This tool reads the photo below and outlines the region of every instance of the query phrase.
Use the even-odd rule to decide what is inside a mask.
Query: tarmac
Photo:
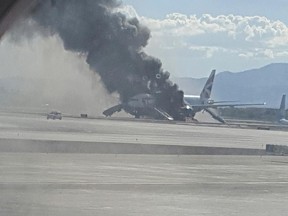
[[[170,123],[166,122],[123,119],[96,119],[64,118],[60,121],[47,120],[45,116],[0,113],[0,215],[20,216],[25,215],[60,215],[110,215],[124,216],[135,215],[188,215],[251,215],[255,216],[287,215],[288,207],[288,158],[284,156],[272,156],[265,154],[265,144],[288,145],[287,131],[269,130],[257,130],[249,128],[237,128],[211,124]]]

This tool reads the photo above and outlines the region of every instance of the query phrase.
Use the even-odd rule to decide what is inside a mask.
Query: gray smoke
[[[144,53],[143,49],[147,44],[150,37],[150,32],[148,28],[140,24],[136,18],[129,19],[121,13],[115,11],[122,3],[116,0],[54,0],[52,1],[44,1],[32,12],[32,18],[52,34],[56,34],[60,36],[63,41],[65,49],[85,55],[87,62],[93,70],[99,74],[105,86],[110,93],[115,92],[119,93],[121,101],[124,102],[129,98],[140,93],[160,93],[160,105],[173,115],[182,100],[183,93],[178,91],[178,87],[169,80],[169,73],[163,71],[161,61]]]

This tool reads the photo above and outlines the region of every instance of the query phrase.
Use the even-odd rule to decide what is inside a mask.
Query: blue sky
[[[239,1],[223,0],[145,0],[123,0],[124,5],[131,5],[129,12],[136,10],[131,14],[137,15],[141,22],[148,26],[151,30],[152,37],[146,49],[145,47],[146,52],[162,60],[164,69],[169,71],[173,76],[203,77],[209,74],[211,69],[215,69],[219,72],[228,70],[236,72],[263,66],[270,63],[281,62],[288,62],[288,0],[243,0]]]
[[[230,14],[250,16],[256,15],[265,16],[271,19],[279,19],[284,22],[288,23],[288,17],[287,13],[288,9],[288,0],[238,0],[240,1],[234,0],[182,0],[123,0],[123,3],[126,4],[132,5],[140,16],[144,16],[156,18],[162,18],[167,14],[176,12],[180,13],[189,14],[194,14],[199,15],[207,13],[213,15],[217,15]]]

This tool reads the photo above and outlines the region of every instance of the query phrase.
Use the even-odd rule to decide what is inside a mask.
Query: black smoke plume
[[[109,92],[118,92],[120,96],[120,101],[125,102],[129,98],[140,93],[159,94],[159,105],[174,117],[177,115],[177,109],[183,105],[183,94],[178,89],[177,85],[172,83],[169,79],[169,73],[163,71],[161,61],[144,53],[143,49],[147,44],[150,37],[150,32],[148,28],[140,24],[136,18],[127,18],[124,14],[117,12],[117,8],[121,6],[121,2],[114,0],[59,0],[47,1],[45,0],[35,8],[32,14],[33,19],[52,34],[57,34],[62,38],[65,49],[83,54],[87,56],[87,62],[93,70],[99,74],[105,86]]]

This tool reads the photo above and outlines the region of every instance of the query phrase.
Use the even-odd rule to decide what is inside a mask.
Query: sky
[[[144,50],[149,54],[158,58],[162,61],[164,69],[170,72],[172,76],[181,77],[207,77],[212,69],[216,69],[219,72],[225,71],[238,72],[261,67],[271,63],[276,63],[281,62],[288,63],[288,0],[243,0],[239,1],[223,0],[144,0],[123,0],[123,11],[132,17],[136,16],[144,25],[148,26],[151,31],[151,37],[148,45]]]

